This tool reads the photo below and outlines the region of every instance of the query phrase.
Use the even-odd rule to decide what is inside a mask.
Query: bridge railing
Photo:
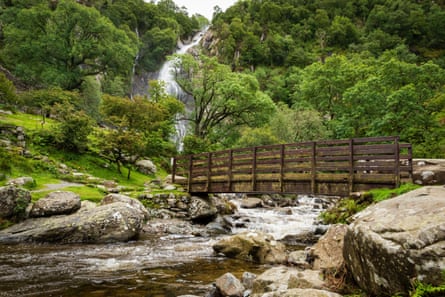
[[[397,188],[403,179],[412,179],[412,149],[411,144],[401,144],[398,136],[390,137],[356,138],[344,140],[334,140],[262,146],[179,156],[173,160],[172,181],[183,185],[190,193],[288,193],[338,195],[346,195],[352,192],[381,187]]]

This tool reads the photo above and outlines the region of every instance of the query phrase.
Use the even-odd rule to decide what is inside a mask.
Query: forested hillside
[[[219,62],[229,65],[234,71],[254,74],[259,82],[261,90],[271,97],[277,106],[277,111],[267,124],[258,129],[248,131],[243,137],[251,142],[273,138],[279,141],[288,142],[328,137],[339,138],[385,135],[400,135],[402,140],[412,142],[418,156],[444,156],[445,122],[445,1],[383,0],[317,0],[311,1],[299,0],[251,1],[240,1],[226,11],[215,15],[207,53],[216,56]]]
[[[28,140],[26,149],[35,154],[50,154],[55,151],[79,154],[90,153],[108,160],[120,170],[122,165],[130,169],[139,158],[150,157],[168,160],[175,152],[175,146],[171,141],[176,113],[183,111],[182,103],[166,94],[162,82],[150,81],[150,93],[132,97],[131,90],[133,78],[144,72],[157,71],[169,55],[175,51],[179,40],[190,39],[209,22],[201,15],[189,16],[186,10],[177,6],[170,0],[163,0],[152,3],[141,0],[89,1],[62,0],[58,1],[38,0],[0,1],[0,110],[37,114],[41,116],[41,121],[26,131]],[[5,150],[0,145],[0,167],[8,171],[11,167],[10,160],[15,151],[9,148]],[[3,121],[0,112],[0,128],[9,126],[8,121]]]
[[[276,0],[241,0],[223,13],[216,7],[212,24],[203,37],[201,51],[176,58],[176,79],[185,92],[195,98],[193,110],[188,116],[190,127],[185,143],[185,152],[196,152],[234,147],[334,138],[400,135],[401,141],[413,143],[415,157],[445,157],[445,1],[383,0]],[[144,72],[154,72],[174,52],[178,40],[188,39],[209,23],[200,15],[190,16],[185,8],[180,8],[171,0],[148,2],[141,0],[48,1],[44,0],[2,1],[0,3],[0,104],[2,108],[36,113],[42,115],[42,128],[48,116],[59,122],[50,130],[34,131],[33,144],[76,152],[94,152],[120,165],[131,167],[130,156],[171,156],[176,153],[170,136],[174,133],[175,114],[182,110],[182,104],[165,93],[163,83],[151,81],[147,97],[133,97],[130,90],[134,76]]]

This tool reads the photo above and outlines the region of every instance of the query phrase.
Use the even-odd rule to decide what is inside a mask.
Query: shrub
[[[0,103],[2,103],[10,106],[11,105],[16,105],[18,102],[18,98],[16,94],[16,90],[15,87],[11,81],[7,79],[7,78],[4,73],[0,72]]]

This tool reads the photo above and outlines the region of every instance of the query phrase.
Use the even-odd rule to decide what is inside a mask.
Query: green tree
[[[15,105],[18,103],[18,97],[16,94],[16,90],[14,84],[8,79],[4,73],[0,72],[0,103],[5,104],[10,106]]]
[[[139,133],[132,130],[128,130],[123,127],[119,127],[106,131],[98,131],[96,137],[98,141],[97,145],[100,146],[100,153],[103,157],[116,164],[118,173],[122,175],[121,166],[127,167],[127,179],[131,179],[131,167],[145,154],[145,144],[143,140],[143,136]]]
[[[47,86],[59,86],[65,89],[74,89],[79,87],[86,76],[102,74],[106,75],[129,74],[136,52],[137,46],[134,41],[134,36],[130,38],[130,33],[118,29],[106,18],[100,15],[96,9],[87,7],[68,0],[59,1],[54,11],[44,4],[20,10],[17,14],[15,22],[10,24],[4,28],[4,39],[5,45],[2,50],[2,54],[10,69],[29,82],[42,83]]]
[[[84,152],[88,146],[88,137],[93,129],[93,121],[84,111],[75,109],[73,105],[67,104],[62,105],[57,103],[53,108],[53,112],[57,118],[58,122],[52,132],[54,140],[54,145],[58,148],[68,151],[78,153]]]
[[[325,139],[329,137],[330,133],[328,129],[324,124],[321,116],[316,110],[300,108],[298,109],[292,109],[281,103],[274,117],[271,118],[270,125],[270,129],[273,135],[282,143],[289,143]]]
[[[215,139],[223,140],[224,138],[222,131],[229,131],[245,125],[250,126],[257,126],[262,124],[267,121],[270,114],[274,109],[274,105],[270,98],[259,90],[259,86],[257,81],[254,76],[248,74],[236,73],[231,72],[229,67],[218,63],[215,58],[209,58],[204,56],[200,56],[200,61],[196,60],[190,55],[175,56],[176,68],[182,70],[175,73],[176,80],[183,90],[194,98],[194,109],[190,118],[193,133],[196,137],[204,139],[212,136]],[[213,134],[218,130],[218,135]]]
[[[76,91],[66,91],[59,88],[51,88],[49,89],[34,90],[26,92],[20,94],[21,102],[22,100],[24,106],[31,112],[39,112],[42,116],[42,126],[45,122],[46,118],[51,116],[53,111],[55,111],[54,106],[58,104],[61,106],[68,105],[74,106],[77,110],[81,110],[83,106],[82,101],[80,94]]]

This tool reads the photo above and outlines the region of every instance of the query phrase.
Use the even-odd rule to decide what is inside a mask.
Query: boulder
[[[81,202],[80,197],[76,194],[72,192],[64,191],[56,191],[50,193],[43,198],[35,202],[32,207],[29,216],[32,217],[46,217],[56,215],[69,214],[74,212],[81,208]]]
[[[19,220],[26,217],[26,210],[31,200],[31,196],[29,191],[24,189],[13,186],[6,186],[4,187],[0,187],[0,219],[6,219]]]
[[[282,291],[298,288],[301,289],[325,289],[325,283],[322,279],[321,271],[309,270],[299,270],[299,269],[282,266],[278,266],[267,270],[256,278],[253,284],[252,296],[263,296],[262,294],[269,292]]]
[[[246,289],[250,290],[253,288],[253,284],[257,276],[256,274],[248,272],[244,272],[242,276],[242,283]]]
[[[216,216],[218,212],[216,208],[209,199],[199,198],[201,197],[192,196],[190,199],[188,214],[191,220],[196,222],[203,223],[207,223],[213,220]]]
[[[138,171],[144,174],[149,175],[155,174],[157,171],[156,165],[150,160],[143,159],[145,160],[140,160],[135,163],[137,164],[135,164]]]
[[[344,242],[344,255],[347,267],[359,286],[369,294],[377,296],[390,296],[396,294],[407,294],[414,278],[423,282],[437,285],[443,282],[442,273],[445,269],[445,188],[441,186],[427,186],[369,207],[355,216],[355,220],[347,229]]]
[[[147,220],[150,216],[149,213],[142,203],[138,200],[125,195],[117,194],[112,193],[105,196],[101,201],[100,205],[104,205],[111,204],[117,202],[121,202],[129,204],[132,207],[139,211],[142,216]]]
[[[248,208],[246,209],[253,208],[258,208],[263,206],[263,202],[261,199],[257,198],[246,198],[241,200],[241,205],[240,203],[241,208]]]
[[[288,259],[288,264],[294,265],[295,266],[299,268],[305,269],[310,267],[309,263],[307,261],[308,256],[307,255],[306,251],[302,250],[298,250],[290,253],[289,252]]]
[[[104,205],[83,211],[79,211],[70,215],[62,216],[45,217],[30,219],[0,231],[0,243],[42,242],[55,243],[103,243],[127,241],[137,237],[142,227],[144,218],[140,211],[126,203],[120,202]]]
[[[286,263],[287,258],[285,245],[275,240],[272,236],[258,231],[247,231],[231,236],[222,239],[213,245],[213,250],[217,253],[221,253],[230,258],[234,258],[251,261],[263,264],[277,264]]]
[[[226,297],[242,297],[244,292],[245,288],[241,282],[241,281],[237,279],[234,275],[230,273],[226,273],[217,279],[215,283],[216,287],[221,295],[221,296]]]
[[[339,297],[343,296],[336,293],[335,293],[323,290],[313,289],[289,289],[291,290],[276,291],[263,294],[259,295],[252,295],[252,297]]]
[[[311,247],[308,254],[308,258],[313,262],[312,268],[316,270],[329,271],[340,271],[344,269],[345,262],[344,261],[343,254],[344,238],[347,229],[347,225],[339,224],[335,225],[332,225],[328,230],[318,241],[315,245]]]
[[[31,177],[20,177],[8,181],[8,185],[20,187],[27,185],[34,185],[35,183],[34,179]]]

